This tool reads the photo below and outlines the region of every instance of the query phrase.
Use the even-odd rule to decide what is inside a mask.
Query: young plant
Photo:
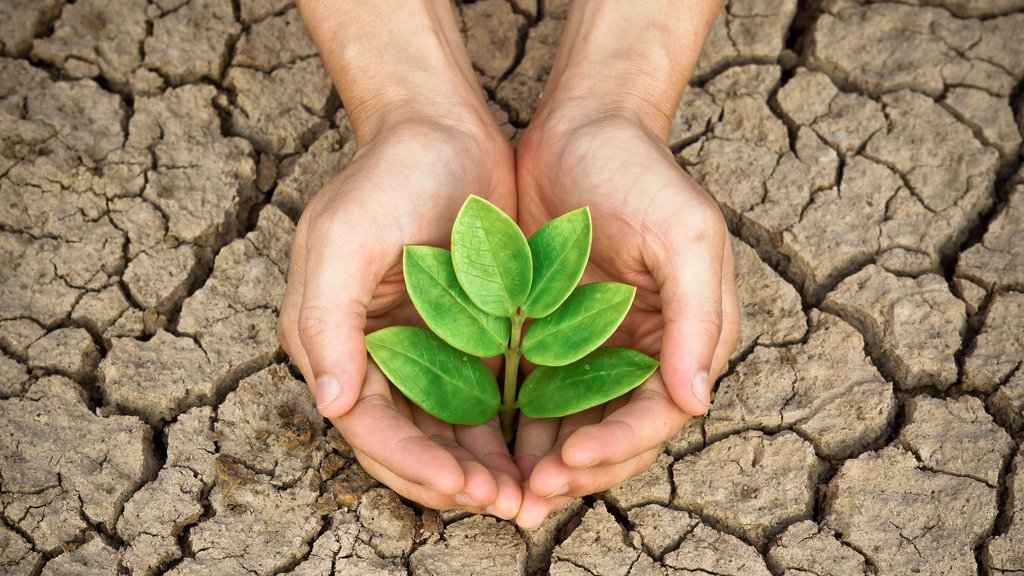
[[[550,221],[527,240],[516,224],[501,209],[478,197],[470,195],[457,216],[451,236],[451,251],[429,246],[405,246],[403,257],[404,277],[410,298],[429,330],[410,326],[392,326],[367,335],[367,349],[382,371],[408,399],[433,416],[452,424],[471,425],[486,422],[499,412],[505,440],[511,441],[516,409],[533,418],[559,417],[585,410],[626,393],[646,380],[656,369],[659,362],[635,350],[611,347],[597,348],[619,327],[633,300],[636,288],[616,282],[601,282],[577,286],[589,258],[592,230],[589,208],[583,207]],[[495,376],[480,357],[492,357],[504,355],[503,384],[500,395]],[[518,371],[522,356],[537,366],[518,388]]]

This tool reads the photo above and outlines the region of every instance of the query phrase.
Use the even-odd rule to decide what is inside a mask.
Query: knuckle
[[[728,234],[724,219],[717,205],[710,201],[698,204],[698,208],[694,212],[688,226],[684,229],[688,242],[693,243],[717,245],[724,245]]]
[[[362,394],[359,400],[360,404],[365,408],[369,407],[378,408],[389,410],[394,407],[394,400],[388,395],[381,392],[367,392]],[[382,425],[388,425],[385,419],[376,419],[375,424],[378,422]]]
[[[347,212],[339,202],[329,203],[322,202],[316,205],[310,205],[303,213],[300,219],[299,225],[308,239],[327,238],[335,237],[344,229]]]
[[[654,234],[665,246],[675,248],[692,246],[709,247],[724,247],[729,237],[728,229],[723,216],[717,204],[711,199],[699,201],[688,207],[684,218],[670,221],[660,219],[661,225],[652,230]]]
[[[298,331],[301,337],[305,339],[314,340],[320,339],[326,333],[328,326],[329,311],[326,307],[312,304],[305,304],[300,307],[297,322]]]
[[[641,386],[635,390],[631,398],[632,402],[641,403],[654,407],[665,405],[675,406],[664,386]],[[629,426],[631,432],[636,432],[630,424]]]
[[[723,330],[723,318],[720,310],[707,307],[699,309],[695,314],[694,322],[697,330],[705,336],[712,337],[717,341]]]
[[[314,216],[319,214],[326,208],[338,202],[343,195],[343,189],[340,185],[341,180],[340,173],[337,173],[319,188],[307,204],[302,216]]]
[[[307,241],[315,242],[318,239],[324,239],[328,240],[336,233],[337,227],[337,223],[331,211],[326,212],[322,210],[314,214],[310,215],[305,231],[307,236]]]
[[[447,449],[454,449],[458,447],[458,444],[453,437],[441,433],[433,432],[426,435],[429,440],[441,447]]]

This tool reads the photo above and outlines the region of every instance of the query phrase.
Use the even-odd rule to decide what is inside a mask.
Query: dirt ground
[[[0,378],[0,574],[345,575],[408,574],[697,575],[1024,575],[1024,170],[1020,169],[1024,99],[1024,0],[908,0],[890,3],[852,0],[731,0],[715,25],[672,127],[671,146],[679,161],[719,199],[734,236],[743,324],[741,342],[708,415],[681,431],[650,470],[619,488],[574,502],[532,534],[494,518],[415,508],[363,473],[343,440],[317,415],[305,386],[287,369],[273,335],[295,221],[311,197],[355,152],[351,127],[289,0],[4,0],[0,5]],[[564,0],[483,0],[458,6],[468,47],[497,119],[512,138],[527,124],[546,77],[567,11]]]

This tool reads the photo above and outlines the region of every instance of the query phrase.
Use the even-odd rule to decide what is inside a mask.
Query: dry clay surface
[[[1024,178],[1021,161],[1024,0],[854,1],[726,0],[675,118],[669,142],[677,160],[717,198],[733,234],[743,331],[728,371],[717,385],[713,408],[674,437],[649,471],[607,492],[575,500],[532,533],[497,518],[421,509],[372,480],[355,461],[351,448],[316,412],[305,385],[288,368],[273,336],[296,220],[311,197],[356,152],[351,126],[289,0],[14,0],[0,3],[0,574],[208,575],[544,574],[582,576],[1024,575]],[[480,0],[456,6],[467,46],[498,123],[512,139],[526,126],[541,94],[567,14],[566,1]]]

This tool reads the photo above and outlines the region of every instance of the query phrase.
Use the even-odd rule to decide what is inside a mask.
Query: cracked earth
[[[695,419],[672,440],[649,471],[605,493],[575,500],[529,534],[495,518],[423,509],[399,498],[362,471],[345,441],[318,416],[304,384],[290,371],[273,335],[295,221],[313,194],[353,156],[355,143],[343,109],[289,0],[14,0],[0,3],[0,567],[3,574],[266,575],[465,574],[827,576],[929,574],[1024,575],[1024,172],[1021,167],[1024,120],[1024,0],[729,0],[716,22],[673,123],[670,145],[677,160],[718,199],[734,237],[742,318],[740,343],[706,417]],[[478,0],[457,7],[471,58],[500,125],[513,140],[528,122],[549,70],[566,15],[566,1]]]

